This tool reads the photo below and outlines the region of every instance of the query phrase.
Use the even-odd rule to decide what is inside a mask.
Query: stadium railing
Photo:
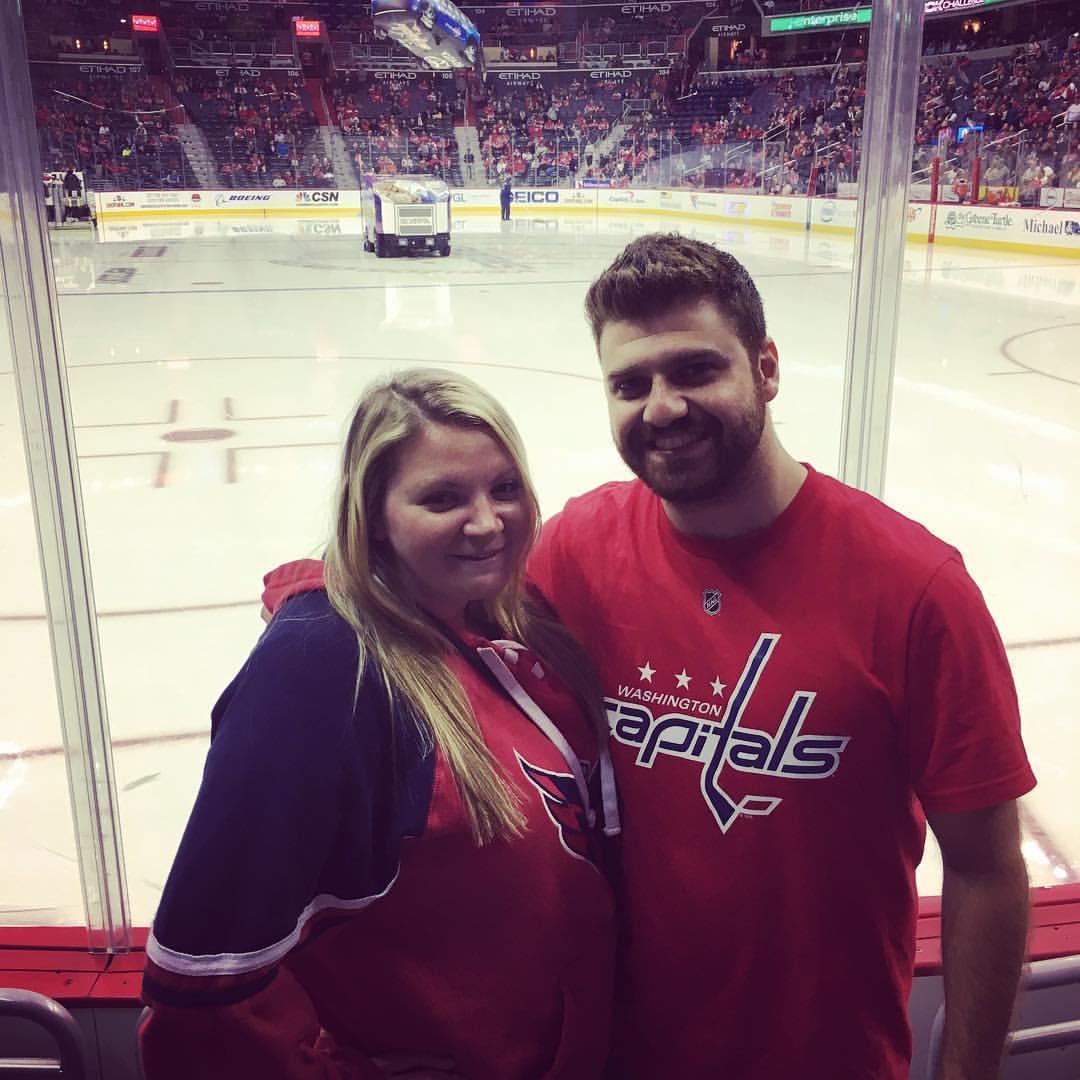
[[[28,1022],[43,1030],[50,1036],[59,1052],[59,1058],[42,1057],[8,1056],[6,1047],[11,1047],[21,1054],[21,1045],[10,1041],[6,1032],[0,1050],[0,1078],[9,1077],[16,1080],[29,1076],[53,1076],[69,1080],[87,1080],[87,1064],[82,1033],[69,1011],[53,999],[30,990],[0,988],[0,1021],[15,1020]]]

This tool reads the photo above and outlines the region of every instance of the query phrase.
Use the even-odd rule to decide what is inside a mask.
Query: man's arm
[[[942,907],[942,945],[946,1017],[941,1069],[935,1080],[996,1080],[1000,1074],[1001,1062],[1026,946],[1029,880],[1020,850],[1020,834],[1016,801],[1009,801],[984,810],[926,815],[941,849],[944,868]]]

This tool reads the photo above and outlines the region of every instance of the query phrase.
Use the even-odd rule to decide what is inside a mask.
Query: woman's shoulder
[[[313,723],[320,716],[336,719],[352,713],[354,704],[358,699],[359,647],[355,632],[333,608],[324,590],[313,590],[298,595],[285,602],[261,636],[234,680],[226,690],[214,711],[216,720],[227,706],[245,702],[258,705],[261,713],[268,718],[303,714]]]
[[[355,671],[358,660],[358,645],[355,631],[332,605],[324,588],[315,588],[289,597],[278,609],[255,649],[262,649],[278,657],[294,657],[299,660],[315,660],[321,669],[328,664],[348,664]]]

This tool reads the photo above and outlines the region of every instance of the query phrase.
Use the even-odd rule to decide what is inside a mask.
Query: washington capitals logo
[[[549,817],[556,827],[561,845],[573,857],[595,864],[591,842],[591,834],[586,825],[586,811],[573,776],[569,774],[556,773],[531,764],[515,751],[522,772],[540,793],[542,803]]]
[[[696,761],[701,767],[700,787],[705,801],[721,830],[726,833],[740,816],[768,816],[782,801],[778,796],[746,795],[736,801],[725,789],[721,778],[725,769],[766,776],[811,780],[827,778],[835,773],[850,736],[800,733],[817,693],[798,689],[792,696],[775,734],[747,726],[744,720],[757,686],[780,640],[780,634],[761,633],[733,689],[723,705],[648,688],[619,686],[619,697],[604,699],[614,739],[637,750],[635,764],[651,769],[660,754]],[[688,691],[693,677],[685,669],[674,677],[679,690]],[[651,684],[658,671],[648,660],[640,670],[642,680]],[[650,702],[678,710],[655,715],[643,703]],[[714,696],[722,698],[726,686],[718,678],[710,684]],[[700,712],[699,718],[687,713]]]

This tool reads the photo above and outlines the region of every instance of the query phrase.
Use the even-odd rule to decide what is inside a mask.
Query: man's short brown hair
[[[633,240],[590,287],[585,300],[586,313],[597,345],[605,325],[610,322],[654,317],[676,307],[708,300],[733,323],[737,336],[752,358],[757,354],[766,337],[765,319],[760,295],[748,271],[737,259],[711,245],[671,233],[651,233]]]

